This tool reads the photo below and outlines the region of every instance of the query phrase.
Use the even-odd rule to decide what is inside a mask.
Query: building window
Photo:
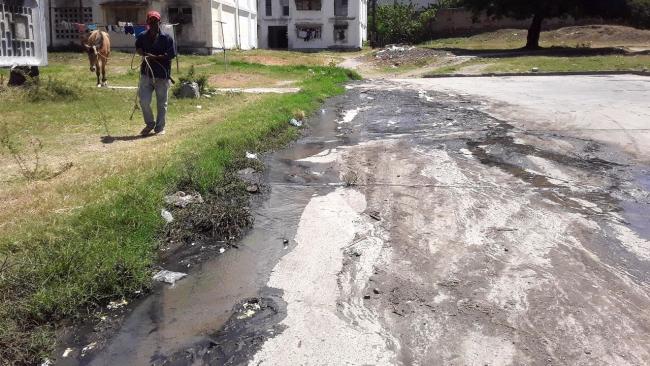
[[[348,28],[348,24],[335,24],[334,27],[334,38],[335,42],[340,43],[347,43]]]
[[[321,10],[321,0],[295,0],[297,10]]]
[[[272,0],[265,0],[265,12],[266,16],[272,16]]]
[[[190,7],[179,8],[175,7],[169,7],[168,12],[169,22],[173,24],[192,24],[192,8]]]
[[[334,15],[337,16],[348,16],[348,0],[334,0]]]
[[[316,39],[321,39],[322,26],[318,25],[296,25],[297,37],[298,38],[306,42]]]
[[[284,5],[283,8],[283,16],[289,16],[290,14],[289,5]]]
[[[78,30],[71,26],[70,23],[77,23],[88,24],[93,22],[92,9],[91,7],[84,7],[80,9],[79,7],[53,7],[55,27],[55,39],[68,39],[75,40],[79,38],[79,34]]]

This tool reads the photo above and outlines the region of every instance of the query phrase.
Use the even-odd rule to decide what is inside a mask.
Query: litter
[[[96,347],[97,343],[95,342],[93,342],[84,347],[83,348],[81,352],[82,357],[84,356],[86,352],[93,350]]]
[[[198,193],[188,194],[182,191],[179,191],[171,195],[165,196],[165,203],[179,207],[183,208],[191,204],[198,203],[204,203],[202,196]]]
[[[237,316],[237,319],[245,319],[254,316],[257,311],[261,310],[261,306],[258,302],[254,302],[250,303],[248,302],[243,305],[243,310],[244,310],[241,315]]]
[[[174,219],[171,213],[168,211],[164,209],[162,209],[161,212],[161,217],[168,223],[174,222],[173,221]]]
[[[197,105],[196,108],[198,109],[202,109],[202,106],[201,105]]]
[[[158,272],[153,276],[153,280],[161,282],[164,282],[173,285],[177,281],[187,276],[187,274],[178,272],[174,272],[166,270],[162,270]]]
[[[259,191],[259,186],[256,184],[251,184],[253,185],[249,185],[246,187],[246,191],[250,193],[258,193]]]
[[[41,362],[40,366],[51,366],[53,365],[52,361],[48,359],[44,359],[42,363]]]
[[[302,127],[303,123],[302,121],[299,121],[294,118],[293,118],[288,122],[292,125],[296,127]]]
[[[539,68],[538,67],[534,67],[530,70],[533,72],[539,72]]]
[[[129,303],[124,299],[120,300],[122,301],[111,301],[107,306],[108,309],[113,310],[118,309],[122,307],[127,305]]]
[[[251,159],[258,159],[257,154],[251,153],[247,151],[246,154],[246,158]]]
[[[72,351],[73,353],[73,349],[72,348],[68,348],[63,352],[62,356],[63,358],[67,358]]]
[[[223,254],[226,250],[224,249],[226,248],[220,248],[219,251],[219,253]]]

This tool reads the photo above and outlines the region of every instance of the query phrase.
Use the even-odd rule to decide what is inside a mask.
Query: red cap
[[[159,21],[161,20],[161,16],[159,12],[155,11],[149,11],[147,14],[147,20],[149,20],[151,18],[155,18]]]

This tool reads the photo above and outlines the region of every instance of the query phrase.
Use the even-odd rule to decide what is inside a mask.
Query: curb
[[[650,76],[650,72],[638,71],[588,71],[584,72],[542,72],[534,73],[530,72],[508,73],[496,73],[474,74],[451,74],[429,75],[422,76],[421,78],[458,78],[481,77],[505,77],[528,76],[597,76],[620,75]]]

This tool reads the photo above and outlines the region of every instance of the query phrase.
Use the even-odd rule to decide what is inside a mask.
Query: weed
[[[303,121],[305,119],[306,115],[304,111],[302,110],[294,110],[293,115],[294,118],[299,121]]]
[[[197,83],[199,89],[199,93],[202,95],[210,92],[208,82],[208,77],[202,73],[197,75],[195,70],[194,65],[192,65],[186,75],[180,76],[179,79],[179,83],[175,84],[173,91],[174,96],[179,97],[182,85],[185,83]]]
[[[55,79],[49,78],[44,87],[40,82],[32,80],[27,83],[27,91],[26,95],[28,100],[32,102],[59,101],[67,101],[79,99],[79,94],[76,87],[66,82]]]
[[[358,173],[355,171],[349,170],[343,175],[343,179],[347,187],[355,186],[357,184],[359,177]]]
[[[30,137],[26,147],[21,146],[10,132],[6,124],[0,125],[0,146],[7,150],[17,165],[22,176],[29,181],[42,180],[47,180],[58,176],[72,167],[72,163],[67,163],[56,171],[51,171],[47,166],[42,164],[41,159],[41,154],[43,149],[43,145],[40,139],[32,136]]]

